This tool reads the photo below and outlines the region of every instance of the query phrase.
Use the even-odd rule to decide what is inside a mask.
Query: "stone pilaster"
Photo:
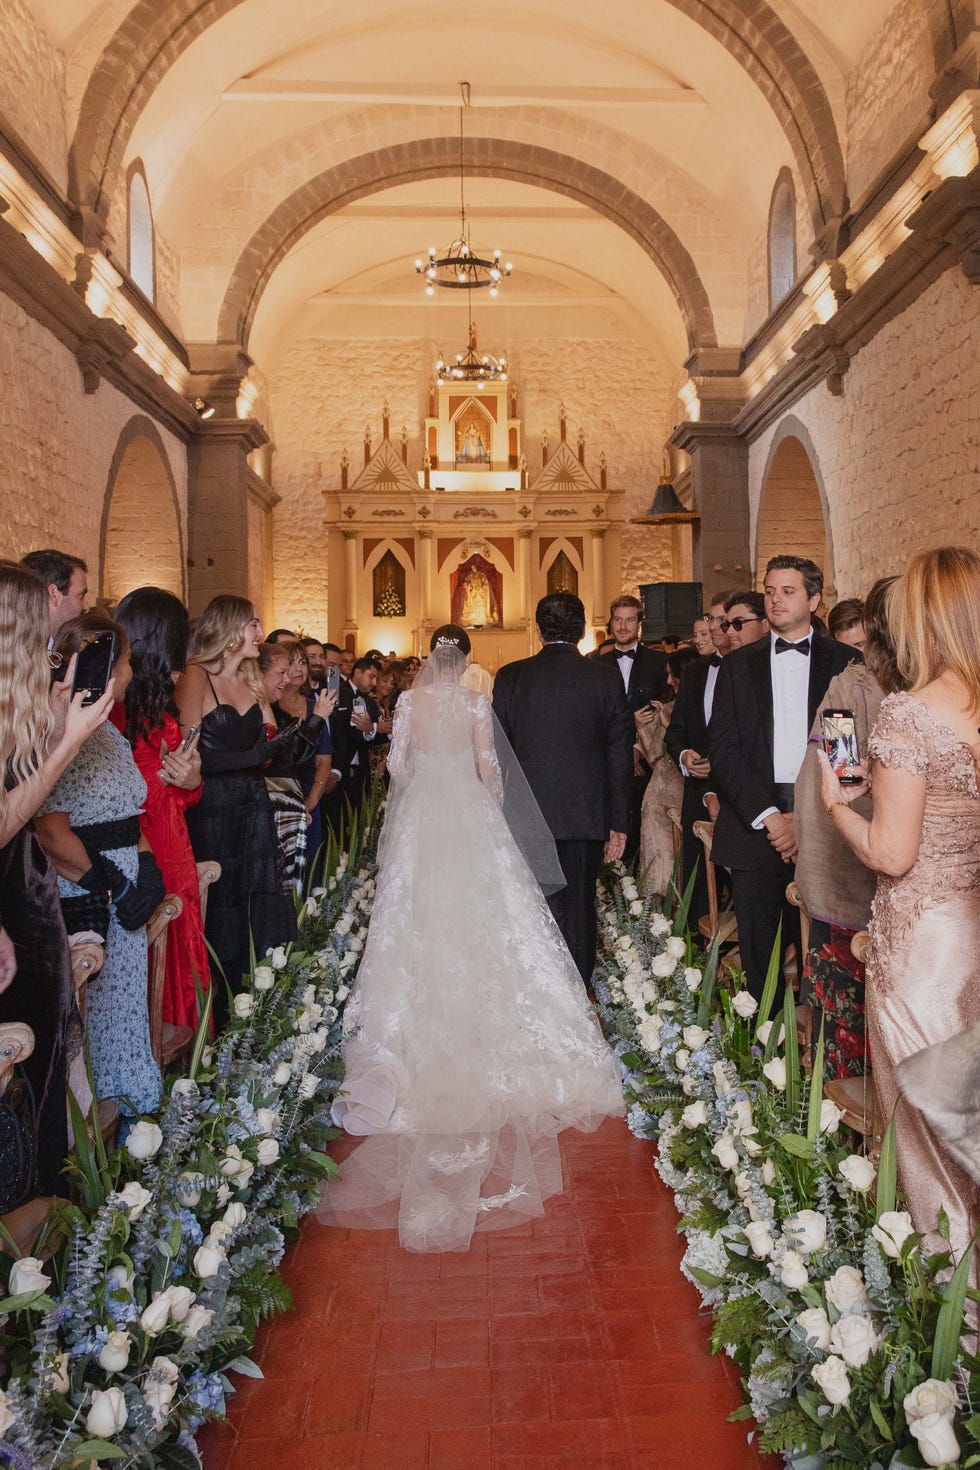
[[[269,441],[266,432],[257,421],[215,417],[197,424],[188,448],[189,500],[188,529],[188,599],[192,616],[200,612],[213,596],[224,593],[249,597],[249,469],[247,455]]]
[[[749,538],[748,443],[729,424],[708,422],[684,422],[675,429],[667,443],[689,454],[693,507],[701,516],[700,525],[694,528],[693,553],[693,579],[703,583],[705,602],[716,591],[746,584],[751,563]]]

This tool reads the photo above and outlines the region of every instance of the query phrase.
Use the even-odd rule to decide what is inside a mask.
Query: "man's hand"
[[[700,755],[695,749],[685,749],[681,754],[680,761],[690,776],[699,779],[707,779],[710,775],[711,767],[708,758]]]
[[[604,848],[604,861],[609,862],[617,861],[623,856],[626,842],[626,833],[611,831]]]
[[[774,813],[766,817],[764,823],[770,843],[781,856],[785,863],[795,862],[798,852],[792,814],[786,813]]]
[[[393,718],[381,717],[377,723],[377,733],[380,735],[391,735],[393,727]]]
[[[371,732],[373,723],[367,711],[363,713],[352,713],[351,718],[351,724],[363,734],[367,734]]]
[[[17,970],[16,954],[13,942],[5,929],[0,926],[0,995],[6,990],[15,978]]]

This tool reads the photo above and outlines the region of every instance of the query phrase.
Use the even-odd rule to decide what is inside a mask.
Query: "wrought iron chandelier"
[[[425,258],[415,258],[416,273],[424,278],[426,294],[433,297],[436,287],[459,290],[488,289],[491,296],[496,298],[501,282],[512,274],[512,262],[503,262],[501,250],[495,249],[490,258],[475,251],[471,245],[465,212],[463,146],[463,126],[464,110],[470,103],[470,86],[468,82],[460,82],[461,102],[459,113],[460,226],[458,236],[440,253],[431,245]]]
[[[498,358],[488,354],[481,354],[478,349],[476,325],[470,317],[468,344],[465,352],[456,354],[455,360],[444,360],[440,358],[436,365],[437,384],[456,381],[474,384],[481,390],[487,382],[507,382],[507,364],[505,356]]]

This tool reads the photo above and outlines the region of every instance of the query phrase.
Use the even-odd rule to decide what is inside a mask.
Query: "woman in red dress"
[[[136,763],[147,785],[147,798],[140,825],[161,870],[167,891],[182,898],[183,912],[171,921],[168,932],[163,1007],[164,1022],[197,1027],[196,980],[205,990],[209,984],[209,965],[200,906],[196,865],[186,825],[185,810],[199,801],[202,788],[196,733],[183,748],[173,700],[174,675],[184,670],[189,634],[189,616],[177,596],[158,588],[148,586],[129,593],[115,609],[114,618],[126,631],[131,643],[133,676],[123,703],[115,705],[111,718],[130,743]]]

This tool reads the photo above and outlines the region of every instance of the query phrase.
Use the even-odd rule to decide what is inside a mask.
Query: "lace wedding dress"
[[[326,1224],[399,1229],[402,1246],[415,1251],[466,1250],[474,1230],[506,1227],[543,1212],[543,1201],[562,1187],[557,1135],[568,1126],[590,1131],[624,1109],[617,1062],[601,1035],[574,964],[543,897],[540,880],[561,886],[553,843],[502,733],[496,742],[490,700],[459,685],[465,661],[454,647],[436,649],[414,685],[398,702],[388,766],[393,785],[382,835],[376,899],[358,979],[345,1013],[345,1081],[334,1115],[349,1134],[366,1136],[342,1168],[342,1179],[328,1185],[317,1216]],[[510,757],[502,773],[498,750]]]

